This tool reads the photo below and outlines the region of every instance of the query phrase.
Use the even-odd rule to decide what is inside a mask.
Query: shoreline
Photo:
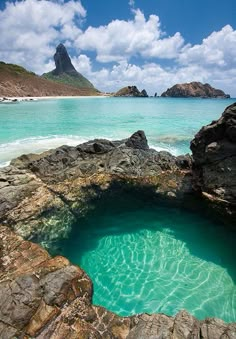
[[[36,97],[38,96],[30,97],[22,97],[18,96],[12,97],[0,97],[0,99],[6,98],[8,100],[16,100],[21,102],[22,101],[46,100],[57,99],[79,99],[84,98],[82,99],[93,98],[106,98],[111,96],[109,95],[101,95],[97,96],[44,96]]]

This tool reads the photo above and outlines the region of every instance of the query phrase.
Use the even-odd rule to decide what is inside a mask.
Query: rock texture
[[[191,143],[191,149],[193,153],[194,164],[193,167],[195,189],[200,191],[203,196],[209,201],[214,208],[220,211],[225,216],[227,216],[235,221],[236,219],[236,103],[228,107],[227,107],[219,120],[213,122],[209,125],[205,126],[200,130]]]
[[[163,314],[148,315],[142,314],[130,317],[120,317],[99,306],[92,305],[92,282],[83,270],[71,264],[66,258],[58,256],[53,258],[44,250],[40,246],[25,240],[10,231],[9,227],[0,226],[0,296],[1,300],[0,311],[0,338],[5,339],[12,338],[65,339],[86,339],[90,338],[105,339],[125,339],[168,338],[179,339],[188,338],[215,339],[236,337],[236,324],[226,324],[222,321],[217,319],[207,319],[203,321],[199,321],[184,311],[179,312],[175,317],[170,317]]]
[[[129,139],[113,142],[101,139],[96,139],[76,147],[64,146],[38,155],[32,154],[22,156],[12,161],[10,166],[0,170],[0,221],[8,224],[19,234],[25,238],[40,242],[51,247],[53,242],[67,234],[76,217],[87,210],[93,200],[108,192],[115,192],[126,187],[143,190],[147,190],[154,196],[161,197],[181,203],[192,191],[191,160],[190,156],[175,157],[166,152],[159,152],[149,149],[144,131],[137,131]]]
[[[12,161],[11,165],[0,170],[0,337],[4,339],[13,338],[82,338],[138,339],[153,338],[187,339],[192,338],[211,339],[236,338],[236,323],[226,324],[220,319],[206,319],[201,322],[183,310],[174,317],[170,317],[163,314],[141,314],[130,317],[120,317],[101,307],[92,304],[92,283],[84,271],[73,265],[65,258],[59,256],[52,258],[45,249],[29,240],[51,247],[60,239],[67,235],[72,224],[79,215],[85,214],[90,206],[104,194],[113,194],[123,189],[135,190],[138,194],[148,193],[157,199],[166,200],[170,203],[186,204],[190,202],[196,191],[201,193],[215,210],[233,217],[235,209],[235,149],[236,103],[227,108],[219,120],[201,129],[192,142],[193,164],[190,156],[175,157],[166,152],[158,152],[149,148],[144,131],[137,131],[129,139],[114,141],[96,139],[74,147],[64,146],[39,154],[24,155]]]
[[[22,67],[17,65],[0,62],[0,97],[30,97],[53,96],[79,96],[100,95],[94,88],[77,88],[73,87],[69,84],[57,83],[53,81],[40,77],[33,73],[26,70]]]
[[[128,86],[121,89],[117,92],[114,95],[114,96],[119,97],[148,97],[148,95],[145,89],[144,89],[140,92],[136,86]]]
[[[192,97],[211,98],[230,98],[230,95],[224,93],[222,90],[213,88],[211,85],[207,84],[203,84],[199,82],[190,82],[192,83],[177,84],[172,87],[167,89],[167,91],[163,92],[160,97]]]
[[[63,44],[59,44],[56,49],[56,54],[55,52],[54,59],[56,68],[52,71],[48,73],[43,73],[43,77],[50,80],[68,85],[78,88],[86,88],[93,89],[95,92],[95,89],[92,83],[81,74],[82,73],[77,72],[72,63],[68,53],[64,45]]]

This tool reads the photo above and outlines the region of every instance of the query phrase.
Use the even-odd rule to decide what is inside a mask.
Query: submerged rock
[[[101,307],[92,305],[92,284],[85,272],[62,257],[51,258],[47,251],[37,245],[20,237],[39,242],[45,247],[53,248],[54,242],[67,236],[76,218],[86,213],[92,204],[104,194],[114,194],[117,190],[134,189],[139,194],[145,192],[158,199],[177,204],[189,204],[195,193],[203,195],[216,212],[226,215],[235,216],[235,149],[236,103],[227,108],[219,120],[201,129],[191,144],[194,163],[189,155],[176,157],[167,152],[158,152],[149,148],[144,131],[137,131],[128,139],[117,141],[96,139],[75,147],[65,146],[39,154],[24,155],[12,161],[11,165],[0,170],[0,295],[1,299],[0,314],[0,338],[20,337],[37,338],[167,338],[236,338],[236,324],[225,324],[222,320],[210,319],[200,321],[183,311],[172,317],[161,314],[141,314],[130,317],[120,317]]]
[[[218,319],[208,319],[200,321],[185,311],[181,311],[174,317],[158,314],[151,315],[141,314],[129,317],[120,317],[102,307],[92,305],[92,282],[83,270],[71,264],[66,258],[59,256],[53,258],[38,245],[24,240],[11,231],[8,227],[0,226],[0,246],[1,250],[0,273],[0,296],[1,300],[0,311],[0,338],[53,338],[57,339],[64,338],[111,338],[130,339],[163,338],[200,338],[204,339],[235,338],[236,332],[236,324],[227,324]]]

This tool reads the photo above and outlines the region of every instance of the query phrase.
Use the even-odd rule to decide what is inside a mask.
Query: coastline
[[[38,96],[30,97],[18,97],[20,96],[12,97],[4,97],[7,99],[13,101],[11,100],[16,100],[20,102],[23,101],[30,101],[43,100],[60,99],[70,99],[93,98],[102,98],[111,97],[108,95],[99,95],[97,96],[44,96],[36,97]],[[0,99],[2,98],[1,96]]]

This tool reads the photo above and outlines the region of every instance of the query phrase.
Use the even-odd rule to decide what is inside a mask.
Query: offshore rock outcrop
[[[120,317],[101,307],[92,305],[92,283],[84,271],[73,265],[65,258],[59,256],[52,258],[42,247],[22,238],[39,242],[51,248],[57,240],[67,235],[72,224],[79,215],[86,213],[89,207],[102,195],[122,189],[131,189],[146,191],[157,198],[164,199],[172,203],[185,204],[193,197],[195,191],[200,192],[214,208],[217,200],[217,211],[233,216],[235,209],[235,108],[236,104],[227,108],[219,120],[204,128],[198,133],[192,143],[194,164],[190,156],[175,157],[166,152],[158,152],[149,148],[144,132],[138,131],[128,139],[116,141],[96,139],[75,147],[64,146],[39,154],[24,155],[12,161],[11,165],[0,171],[0,338],[20,337],[31,338],[123,338],[131,339],[160,338],[196,338],[211,339],[236,337],[236,323],[227,324],[217,319],[206,319],[201,322],[184,311],[179,312],[174,318],[162,314],[141,314],[130,317]],[[227,179],[231,174],[231,188]]]
[[[195,189],[200,191],[203,196],[208,200],[215,209],[224,215],[235,221],[236,219],[236,102],[234,104],[226,108],[220,119],[206,126],[202,127],[202,128],[191,142],[191,148],[194,160],[193,167],[194,181]]]
[[[144,89],[140,92],[136,86],[127,86],[122,88],[113,95],[116,97],[148,97],[148,95],[145,89]]]
[[[181,98],[187,97],[191,97],[212,98],[230,98],[230,95],[224,93],[222,90],[213,88],[211,85],[207,84],[203,84],[200,82],[190,82],[192,83],[177,84],[172,87],[167,89],[167,91],[166,91],[161,94],[161,97],[183,97]]]

